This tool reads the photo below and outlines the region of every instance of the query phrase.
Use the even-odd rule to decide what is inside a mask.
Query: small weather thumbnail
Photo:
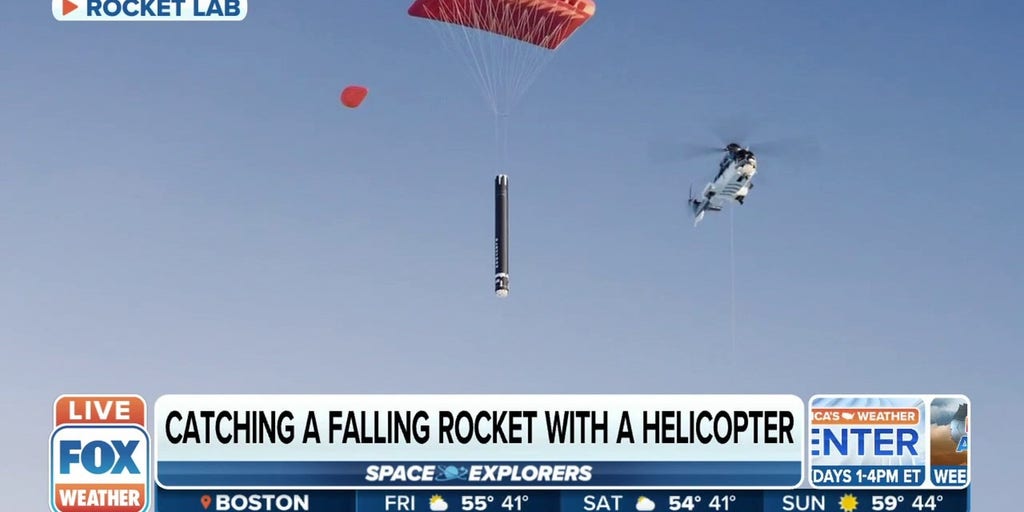
[[[859,504],[858,501],[854,495],[849,493],[842,496],[839,501],[839,505],[840,509],[844,512],[854,512],[857,508]]]
[[[429,503],[429,507],[432,512],[444,512],[448,510],[448,505],[446,501],[439,495],[435,495],[430,498]]]
[[[967,466],[969,444],[968,427],[969,405],[964,398],[937,398],[932,401],[931,408],[930,443],[931,447],[930,460],[932,466]]]
[[[655,510],[656,506],[654,501],[650,499],[645,496],[640,496],[637,501],[636,506],[636,510],[639,512],[649,512]]]

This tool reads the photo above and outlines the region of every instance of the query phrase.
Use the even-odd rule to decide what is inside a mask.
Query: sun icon
[[[857,509],[858,503],[856,497],[851,494],[845,494],[839,501],[839,507],[845,512],[852,512]]]
[[[428,503],[433,504],[443,500],[443,498],[439,495],[432,495]]]

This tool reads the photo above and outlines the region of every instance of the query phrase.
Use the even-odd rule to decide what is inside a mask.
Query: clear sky
[[[1022,270],[1021,197],[1023,3],[1014,1],[704,2],[675,0],[603,1],[596,16],[559,51],[510,119],[511,297],[499,301],[492,290],[493,119],[461,64],[424,22],[407,17],[405,1],[254,2],[242,23],[58,23],[46,2],[5,1],[0,8],[0,361],[7,447],[4,502],[9,510],[45,511],[52,400],[62,392],[138,392],[148,399],[179,392],[632,392],[929,393],[967,393],[973,400],[975,503],[981,511],[1016,503],[1021,461]],[[734,117],[749,119],[755,139],[810,137],[823,150],[800,165],[760,157],[760,183],[740,209],[709,216],[696,230],[685,204],[687,189],[715,172],[715,158],[654,165],[646,154],[649,141],[668,138],[714,144],[714,127]],[[342,109],[336,95],[348,83],[366,84],[372,92],[360,110]],[[730,220],[735,244],[735,304],[731,298]]]

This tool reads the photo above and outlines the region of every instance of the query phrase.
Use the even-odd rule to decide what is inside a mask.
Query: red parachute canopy
[[[345,88],[340,95],[340,99],[343,105],[349,108],[356,108],[361,104],[368,94],[368,89],[362,86],[353,85]]]
[[[552,50],[556,49],[593,16],[596,6],[593,0],[416,0],[408,11],[411,16],[445,22],[490,32]]]

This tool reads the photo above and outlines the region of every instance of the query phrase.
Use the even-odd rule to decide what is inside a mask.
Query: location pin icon
[[[203,495],[200,500],[202,505],[204,509],[208,509],[212,501],[211,497],[208,495]]]

